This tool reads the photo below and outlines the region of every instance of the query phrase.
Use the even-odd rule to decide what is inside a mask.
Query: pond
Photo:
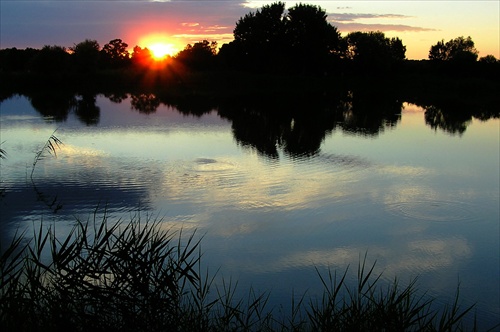
[[[1,141],[7,157],[1,161],[1,208],[0,239],[7,242],[19,228],[24,229],[41,224],[54,225],[63,233],[79,218],[85,220],[105,210],[110,217],[127,219],[139,214],[145,218],[161,218],[166,227],[202,235],[203,261],[212,271],[238,282],[238,288],[245,294],[251,285],[256,291],[271,291],[270,305],[289,305],[292,294],[320,295],[323,290],[316,269],[323,273],[329,268],[342,272],[350,265],[349,278],[355,279],[357,265],[366,253],[368,264],[376,263],[376,273],[383,273],[383,280],[390,281],[396,277],[405,285],[418,276],[418,291],[437,297],[439,303],[450,303],[459,284],[463,306],[477,303],[477,319],[490,325],[500,321],[499,250],[500,153],[498,116],[475,116],[446,112],[434,105],[418,105],[398,100],[383,101],[358,98],[352,90],[339,99],[317,102],[289,100],[231,101],[220,103],[206,99],[165,101],[152,94],[64,95],[13,96],[0,103]],[[64,143],[56,149],[56,156],[44,153],[33,167],[34,159],[52,134]]]

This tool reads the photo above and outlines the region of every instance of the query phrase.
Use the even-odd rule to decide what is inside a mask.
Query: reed
[[[67,236],[59,237],[55,226],[46,227],[38,226],[29,240],[25,232],[17,234],[8,246],[0,248],[0,327],[2,331],[272,331],[452,331],[465,330],[464,318],[470,314],[472,307],[460,308],[458,295],[451,305],[439,311],[431,307],[433,300],[426,296],[417,296],[415,280],[403,288],[396,279],[390,286],[381,286],[380,275],[374,275],[374,265],[366,265],[366,254],[358,265],[357,285],[352,289],[346,281],[347,270],[340,275],[331,271],[325,276],[318,271],[318,276],[325,289],[321,299],[307,301],[305,293],[297,302],[292,295],[291,311],[287,313],[277,312],[276,308],[269,308],[269,293],[257,293],[251,288],[246,297],[236,298],[237,283],[230,279],[217,283],[215,277],[201,267],[201,238],[196,240],[196,231],[188,236],[181,231],[165,230],[162,220],[147,218],[143,220],[139,213],[127,222],[109,220],[109,216],[105,211],[100,215],[97,211],[85,221],[77,220]]]

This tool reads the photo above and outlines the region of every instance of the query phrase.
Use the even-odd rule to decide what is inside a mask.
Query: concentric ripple
[[[440,222],[448,222],[471,221],[477,220],[477,212],[474,206],[467,203],[456,201],[433,200],[429,201],[421,200],[423,201],[411,201],[394,203],[389,205],[388,210],[393,214],[416,220]]]

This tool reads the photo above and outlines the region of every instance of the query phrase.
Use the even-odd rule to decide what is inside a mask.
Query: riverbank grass
[[[464,319],[470,315],[473,307],[460,308],[458,292],[454,303],[436,310],[431,297],[417,295],[416,279],[404,287],[396,280],[388,286],[383,286],[379,275],[374,274],[374,265],[368,266],[361,256],[357,271],[357,285],[351,287],[346,281],[347,270],[340,274],[331,271],[325,276],[318,271],[318,278],[325,288],[321,299],[308,299],[305,294],[297,302],[292,294],[291,311],[284,314],[268,306],[269,293],[258,293],[251,289],[246,298],[235,298],[237,284],[231,280],[216,281],[215,275],[202,270],[200,242],[195,233],[187,236],[181,231],[165,230],[162,220],[143,220],[140,216],[132,217],[130,221],[110,221],[106,212],[101,218],[97,212],[86,221],[77,220],[67,235],[61,237],[54,226],[48,227],[38,226],[30,238],[24,233],[16,235],[9,245],[0,249],[0,327],[2,331],[269,331],[447,331],[465,330]]]

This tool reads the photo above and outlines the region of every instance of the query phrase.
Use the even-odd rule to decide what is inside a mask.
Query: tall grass
[[[380,286],[380,276],[373,275],[374,266],[366,266],[366,256],[359,261],[357,286],[351,289],[346,281],[347,270],[339,276],[331,271],[325,276],[318,272],[318,276],[325,289],[322,299],[306,301],[306,294],[296,301],[292,295],[291,312],[275,314],[276,308],[268,308],[269,293],[257,293],[251,288],[245,298],[235,298],[237,283],[230,279],[215,283],[215,276],[201,268],[201,239],[195,239],[195,232],[186,237],[181,231],[164,230],[162,220],[142,220],[139,214],[127,222],[109,220],[106,212],[100,217],[97,211],[86,221],[77,220],[67,236],[59,237],[54,226],[46,228],[39,226],[29,238],[25,233],[18,234],[6,248],[2,247],[0,253],[0,327],[2,331],[421,331],[454,331],[464,329],[463,320],[473,307],[461,309],[458,302],[458,292],[455,302],[439,311],[431,308],[432,300],[426,296],[416,296],[415,280],[403,288],[396,280],[387,287]]]

